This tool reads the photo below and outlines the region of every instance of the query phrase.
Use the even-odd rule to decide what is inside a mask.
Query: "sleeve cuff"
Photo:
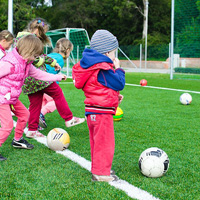
[[[39,57],[39,59],[37,63],[34,65],[37,67],[41,66],[42,64],[43,66],[44,61],[45,61],[43,57]]]
[[[55,59],[54,59],[52,63],[50,65],[51,67],[55,67],[55,66],[57,62]]]

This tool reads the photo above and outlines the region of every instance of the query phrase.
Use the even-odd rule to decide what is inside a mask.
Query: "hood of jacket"
[[[95,50],[86,48],[83,53],[83,56],[81,60],[80,59],[80,64],[82,68],[86,69],[96,64],[104,62],[110,63],[112,64],[113,62],[110,58],[102,54],[101,54]]]
[[[112,69],[114,65],[113,64],[112,60],[108,57],[102,54],[101,54],[94,50],[90,49],[85,49],[83,53],[83,57],[80,61],[80,62],[74,65],[72,71],[72,76],[74,83],[75,86],[79,89],[83,88],[88,79],[90,78],[97,69],[99,70],[104,69],[102,70],[107,70]]]

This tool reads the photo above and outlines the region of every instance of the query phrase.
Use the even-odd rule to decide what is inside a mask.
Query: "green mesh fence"
[[[82,58],[82,54],[85,48],[90,45],[90,42],[87,31],[85,29],[73,28],[65,28],[63,29],[55,30],[47,32],[46,35],[50,38],[51,44],[45,48],[45,52],[46,54],[51,53],[58,39],[63,38],[63,37],[69,39],[73,44],[73,50],[70,55],[68,59],[65,61],[65,65],[63,69],[62,68],[62,73],[66,73],[70,78],[71,76],[71,72],[72,66],[76,63]]]
[[[174,56],[178,59],[176,63],[178,63],[173,67],[190,68],[200,68],[200,0],[175,0],[174,19],[174,54],[175,54],[179,56]],[[192,75],[191,70],[184,69],[178,70],[175,69],[175,73],[177,71],[181,71],[181,72],[173,74],[173,78],[190,79],[195,79],[199,80],[200,78],[200,74],[193,74]]]

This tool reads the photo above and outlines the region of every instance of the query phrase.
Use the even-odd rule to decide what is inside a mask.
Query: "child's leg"
[[[17,124],[15,130],[15,134],[14,138],[15,140],[19,140],[23,135],[23,133],[29,118],[29,112],[27,108],[23,105],[21,101],[18,100],[16,104],[14,105],[12,106],[14,106],[14,110],[12,110],[12,111],[18,119],[17,120]]]
[[[99,114],[95,115],[88,115],[87,120],[88,125],[90,134],[91,154],[92,162],[92,168],[91,170],[92,174],[109,176],[112,165],[113,158],[114,154],[115,142],[114,135],[113,116],[109,114]]]
[[[29,94],[28,97],[30,102],[29,109],[30,115],[28,123],[28,127],[29,131],[37,131],[39,122],[39,117],[41,110],[43,94],[44,93],[42,89],[41,91],[35,92],[37,93]]]
[[[45,114],[54,112],[56,110],[56,106],[54,101],[53,98],[46,94],[43,95],[43,100],[41,112],[44,116]]]
[[[11,113],[10,105],[6,104],[0,104],[0,119],[1,123],[0,132],[0,146],[4,143],[10,134],[13,128],[13,121]]]
[[[46,88],[43,89],[45,93],[52,97],[55,103],[57,109],[61,117],[66,121],[68,121],[72,119],[73,115],[64,96],[63,92],[59,85],[55,82],[54,82]]]

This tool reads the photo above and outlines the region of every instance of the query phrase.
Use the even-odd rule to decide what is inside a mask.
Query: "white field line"
[[[167,88],[163,87],[149,86],[143,86],[143,87],[148,88],[158,89],[165,90],[175,91],[182,92],[193,93],[200,94],[200,92],[198,91],[185,90],[179,89]],[[125,85],[130,86],[142,87],[141,85],[133,84],[126,83]],[[59,84],[74,84],[71,82],[62,82]]]
[[[127,181],[119,179],[118,181],[114,182],[109,182],[110,185],[116,188],[125,192],[129,197],[140,200],[160,200],[160,199],[153,196],[147,192],[128,183]],[[55,152],[63,155],[72,161],[78,164],[83,168],[84,168],[89,171],[91,171],[91,162],[82,157],[67,149],[63,150],[65,151],[57,151]],[[46,147],[47,145],[46,137],[37,137],[39,138],[35,138],[38,142],[44,144]],[[24,130],[24,133],[26,133],[28,129],[26,127]],[[15,128],[16,126],[16,121],[13,120],[14,124]]]
[[[164,90],[177,91],[182,92],[193,93],[200,94],[200,92],[198,91],[184,90],[180,89],[166,88],[162,87],[148,86],[144,86],[133,84],[126,83],[125,85],[131,86],[135,86],[148,88],[159,89]]]

